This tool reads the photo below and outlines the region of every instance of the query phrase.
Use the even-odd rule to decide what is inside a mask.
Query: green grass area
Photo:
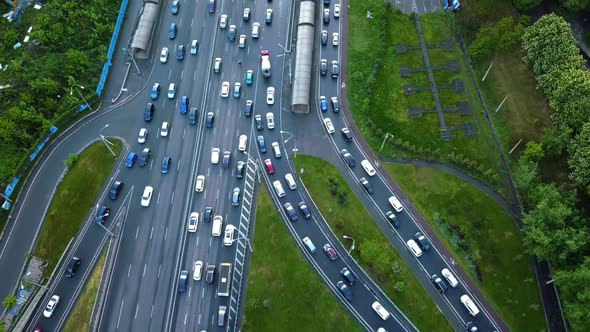
[[[457,126],[471,123],[477,128],[477,138],[467,138],[462,131],[453,131],[453,140],[446,142],[442,141],[437,115],[433,113],[424,114],[418,118],[409,118],[409,110],[413,107],[435,109],[434,98],[429,90],[406,96],[402,87],[409,85],[426,87],[430,84],[425,73],[415,73],[407,77],[401,77],[399,71],[401,67],[424,67],[423,57],[419,50],[410,50],[406,53],[397,54],[395,45],[419,46],[419,40],[413,16],[402,14],[383,2],[352,0],[349,14],[350,26],[356,27],[349,30],[348,96],[353,116],[364,137],[376,152],[381,146],[385,133],[394,135],[380,153],[385,156],[419,157],[439,160],[456,164],[478,177],[494,185],[498,185],[502,177],[498,172],[499,162],[491,136],[481,112],[482,108],[476,97],[476,90],[467,72],[463,57],[453,36],[452,25],[447,13],[433,13],[420,16],[427,44],[434,45],[451,38],[457,47],[450,52],[434,48],[428,49],[432,65],[446,65],[449,60],[455,60],[461,69],[461,73],[452,73],[446,70],[435,70],[435,79],[445,85],[456,79],[462,79],[465,89],[464,93],[456,93],[450,89],[440,89],[439,93],[442,107],[457,107],[459,102],[468,102],[473,115],[462,117],[456,113],[445,113],[445,120],[448,126]],[[375,19],[366,20],[366,10],[371,10]]]
[[[90,330],[89,326],[92,313],[100,283],[107,255],[105,250],[102,255],[85,285],[83,291],[71,313],[67,320],[66,324],[63,331],[65,332],[88,331]]]
[[[289,331],[362,331],[356,320],[344,309],[303,256],[282,221],[266,189],[263,185],[259,191],[252,257],[249,270],[243,330],[260,332]]]
[[[53,198],[32,254],[48,261],[47,271],[51,273],[69,242],[79,230],[89,211],[93,209],[96,200],[113,168],[115,160],[102,142],[97,142],[86,149],[79,156],[79,160],[70,168],[57,189]],[[112,149],[118,155],[123,146],[120,141],[113,141],[114,145]]]
[[[526,255],[521,233],[505,209],[490,197],[475,187],[454,176],[439,170],[408,165],[385,164],[385,167],[422,214],[431,224],[439,236],[459,259],[460,263],[471,276],[513,331],[542,331],[546,329],[545,321],[536,278],[530,256]]]
[[[351,254],[360,265],[421,331],[452,331],[451,327],[434,302],[407,266],[357,198],[334,166],[318,158],[299,154],[294,161],[297,169],[304,169],[302,179],[318,207],[338,239],[342,241],[342,235],[350,235],[356,239],[356,247]],[[346,248],[351,242],[343,243]]]

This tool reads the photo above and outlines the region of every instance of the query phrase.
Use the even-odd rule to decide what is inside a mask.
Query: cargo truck
[[[261,50],[260,55],[261,53],[261,70],[263,74],[264,77],[270,77],[271,75],[271,71],[270,54],[268,50]]]

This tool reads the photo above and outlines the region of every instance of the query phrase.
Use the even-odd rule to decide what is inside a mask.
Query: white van
[[[398,213],[403,211],[403,207],[401,203],[398,198],[394,195],[388,199],[388,200],[390,204],[397,213],[398,211]]]
[[[412,252],[415,257],[419,257],[422,255],[422,251],[415,241],[412,239],[411,239],[406,242],[408,249]]]
[[[254,22],[252,26],[252,38],[257,39],[259,37],[260,29],[260,23],[256,22]]]
[[[219,215],[216,215],[214,218],[213,222],[212,231],[212,236],[220,236],[222,231],[223,221],[223,217]]]
[[[475,304],[470,298],[469,296],[464,294],[460,298],[461,303],[463,304],[468,311],[471,316],[475,317],[479,312],[479,310]]]
[[[376,174],[376,171],[372,164],[367,160],[366,159],[362,161],[361,160],[361,165],[367,174],[372,177],[373,176]]]
[[[277,180],[273,182],[273,186],[275,190],[278,197],[280,198],[285,196],[285,192],[281,183],[279,180]]]

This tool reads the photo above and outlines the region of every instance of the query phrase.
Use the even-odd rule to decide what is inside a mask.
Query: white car
[[[340,4],[334,4],[333,11],[333,12],[335,18],[339,18],[340,16]]]
[[[234,240],[234,235],[236,227],[230,224],[227,224],[225,228],[224,237],[223,242],[224,246],[230,246],[233,244]]]
[[[275,126],[274,121],[274,114],[272,112],[268,112],[267,114],[266,112],[266,118],[267,128],[270,129],[274,129]]]
[[[285,196],[286,194],[280,181],[278,180],[277,180],[273,182],[273,186],[276,192],[278,197],[280,198]]]
[[[221,29],[225,29],[227,26],[228,20],[228,16],[226,14],[222,14],[224,15],[221,15],[219,25]]]
[[[419,257],[422,255],[422,251],[416,242],[412,239],[411,239],[406,242],[408,249],[412,252],[415,257]]]
[[[53,295],[50,299],[46,306],[45,310],[43,312],[43,316],[47,318],[50,318],[53,314],[58,304],[59,304],[60,298],[58,295]]]
[[[197,281],[201,279],[202,274],[203,262],[201,261],[196,261],[194,265],[193,278],[193,279]]]
[[[197,230],[199,220],[199,216],[198,212],[192,212],[189,217],[188,226],[187,228],[188,232],[196,232]]]
[[[458,282],[454,275],[446,268],[445,268],[441,270],[441,272],[442,276],[448,281],[451,287],[453,287],[453,288],[458,286]]]
[[[148,132],[146,128],[141,128],[139,132],[138,139],[138,143],[142,144],[145,143],[147,138]]]
[[[239,48],[245,48],[246,39],[246,35],[243,34],[239,36],[239,44],[238,42]]]
[[[171,99],[175,98],[176,89],[175,84],[176,83],[170,83],[167,95],[169,99]]]
[[[390,314],[379,302],[375,301],[372,305],[373,310],[384,320],[386,320],[389,318]]]
[[[194,39],[196,40],[192,40],[191,45],[190,53],[193,55],[197,54],[198,52],[199,43],[198,40]]]
[[[255,39],[259,38],[260,30],[260,23],[256,22],[254,22],[252,26],[252,38]]]
[[[278,142],[274,142],[271,144],[273,152],[275,156],[275,158],[281,158],[281,154],[280,147]]]
[[[166,63],[168,58],[169,50],[167,47],[163,47],[161,51],[160,58],[160,62],[162,63]]]
[[[376,171],[372,164],[367,160],[366,159],[362,161],[361,160],[361,165],[367,174],[372,177],[373,176],[376,174]]]
[[[212,149],[211,158],[211,163],[213,164],[217,164],[219,163],[220,155],[220,149],[218,148],[214,148]]]
[[[144,189],[143,196],[142,194],[141,201],[141,206],[146,207],[148,207],[150,204],[153,192],[153,187],[149,186],[146,186]]]
[[[195,191],[198,192],[203,192],[204,188],[205,181],[205,177],[204,175],[200,175],[196,177]]]
[[[169,123],[167,122],[163,122],[161,127],[160,130],[160,136],[165,137],[167,137],[169,132]]]
[[[221,92],[221,97],[223,97],[225,98],[229,96],[230,85],[229,81],[225,81],[222,83]]]
[[[332,45],[334,46],[338,46],[339,44],[339,33],[335,32],[333,34],[333,38]]]
[[[329,134],[333,134],[335,131],[334,125],[333,124],[330,118],[324,118],[324,120],[323,121],[326,129]]]
[[[297,187],[297,185],[292,174],[290,173],[288,173],[284,176],[289,188],[292,190],[295,190]]]
[[[274,103],[274,97],[275,91],[274,87],[268,87],[267,90],[267,94],[266,101],[268,105],[273,105]]]
[[[248,137],[245,135],[240,135],[239,140],[239,145],[238,147],[239,151],[245,151],[247,146],[247,141]]]

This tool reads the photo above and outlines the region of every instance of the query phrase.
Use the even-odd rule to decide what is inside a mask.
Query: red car
[[[328,243],[326,244],[325,244],[323,248],[328,257],[332,260],[336,260],[338,256],[338,255],[335,249]]]
[[[271,159],[265,159],[264,161],[268,174],[273,174],[274,172],[274,168]]]

